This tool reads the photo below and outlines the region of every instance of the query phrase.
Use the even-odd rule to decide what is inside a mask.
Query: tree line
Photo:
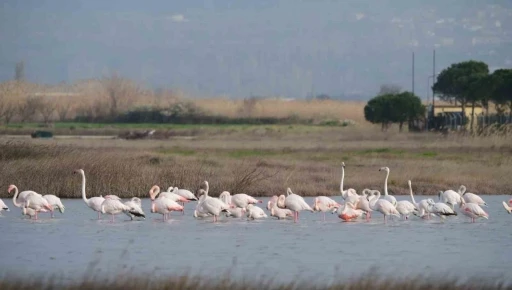
[[[487,64],[480,61],[471,60],[453,64],[449,67],[444,69],[437,77],[436,81],[433,86],[434,93],[439,94],[439,99],[455,103],[460,104],[464,119],[466,115],[466,107],[471,106],[470,123],[470,130],[474,129],[474,114],[475,106],[479,105],[483,107],[488,115],[489,113],[489,107],[492,103],[498,115],[504,115],[508,108],[511,119],[512,117],[512,69],[498,69],[491,73]]]
[[[432,88],[439,99],[460,105],[463,118],[466,118],[466,108],[471,107],[470,130],[474,129],[474,112],[476,106],[481,106],[485,109],[485,113],[489,115],[489,106],[493,104],[497,115],[504,115],[508,111],[512,120],[512,69],[498,69],[490,73],[488,65],[480,61],[470,60],[462,62],[455,63],[441,71],[437,77]],[[400,88],[394,85],[384,85],[376,97],[370,99],[364,109],[365,120],[382,125],[382,131],[386,130],[393,123],[398,123],[401,132],[404,122],[425,119],[425,106],[421,103],[421,99],[410,92],[401,92]]]

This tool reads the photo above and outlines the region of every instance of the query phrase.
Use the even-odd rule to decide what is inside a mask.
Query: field
[[[62,197],[80,197],[80,178],[72,173],[74,169],[84,168],[87,179],[87,191],[89,196],[112,193],[123,197],[146,196],[152,185],[157,184],[164,188],[172,185],[194,191],[199,189],[203,180],[209,180],[212,196],[225,190],[235,193],[243,192],[256,196],[283,194],[288,186],[296,193],[307,196],[326,195],[339,195],[341,162],[345,162],[345,188],[354,187],[358,192],[365,188],[374,188],[383,191],[385,173],[377,171],[380,167],[387,166],[391,169],[388,185],[391,194],[408,194],[407,180],[411,180],[416,194],[437,194],[438,190],[456,189],[462,184],[467,185],[468,191],[480,194],[509,194],[512,183],[508,175],[512,172],[511,137],[474,137],[454,135],[445,136],[433,133],[414,133],[380,132],[379,128],[366,125],[341,127],[302,125],[251,126],[247,125],[205,126],[192,125],[174,126],[155,126],[148,124],[137,128],[156,128],[157,132],[172,131],[171,138],[160,140],[121,140],[112,136],[103,138],[71,138],[57,137],[49,140],[10,136],[0,136],[0,187],[5,188],[14,183],[22,190],[31,189],[42,193],[55,194]],[[102,135],[105,128],[100,125],[84,125],[85,135]],[[111,125],[110,130],[127,130],[127,125]],[[55,128],[67,128],[71,125],[56,123]],[[5,190],[0,193],[1,198],[10,197]]]

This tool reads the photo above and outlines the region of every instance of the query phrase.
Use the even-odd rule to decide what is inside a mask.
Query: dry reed
[[[254,279],[234,279],[227,276],[219,278],[211,278],[194,275],[179,275],[168,277],[153,277],[153,275],[144,275],[138,274],[113,275],[108,278],[91,277],[64,282],[62,278],[56,277],[42,277],[30,278],[17,276],[0,279],[0,289],[4,290],[45,289],[57,289],[68,290],[83,289],[98,290],[107,289],[112,290],[121,289],[125,290],[136,289],[160,290],[167,289],[243,289],[247,290],[254,289],[327,289],[348,289],[357,290],[398,289],[417,290],[438,289],[463,290],[512,289],[512,287],[502,280],[484,279],[473,278],[468,281],[459,281],[458,279],[421,276],[410,278],[385,278],[373,275],[368,277],[364,276],[346,281],[336,281],[332,283],[303,281],[299,280],[287,283],[275,282],[271,279],[262,279],[258,282]]]

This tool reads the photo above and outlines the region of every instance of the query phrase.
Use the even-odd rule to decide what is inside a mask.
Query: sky
[[[226,96],[241,98],[257,95],[302,98],[316,94],[326,94],[347,99],[368,99],[374,96],[382,84],[396,84],[412,91],[412,53],[415,52],[415,93],[423,98],[427,97],[429,77],[432,73],[432,52],[436,49],[436,73],[453,63],[472,59],[484,61],[492,68],[512,68],[512,1],[453,0],[449,1],[397,0],[203,0],[172,1],[156,0],[141,1],[131,0],[0,0],[0,81],[12,79],[16,62],[24,61],[26,78],[33,82],[54,84],[107,76],[114,72],[153,88],[178,89],[196,96]]]

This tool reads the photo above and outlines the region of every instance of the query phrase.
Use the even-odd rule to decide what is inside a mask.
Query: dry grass
[[[301,119],[310,119],[317,120],[334,119],[339,120],[347,119],[352,120],[360,124],[367,124],[364,118],[364,114],[363,110],[365,105],[364,101],[347,101],[325,100],[291,100],[269,99],[255,100],[252,102],[241,100],[234,100],[218,98],[208,99],[195,100],[194,103],[203,110],[211,114],[232,117],[240,117],[246,115],[250,117],[266,117],[285,118],[291,116],[296,116]]]
[[[437,194],[438,190],[455,189],[461,184],[467,185],[469,191],[481,194],[507,194],[512,186],[509,176],[512,171],[512,143],[509,137],[492,137],[482,138],[457,136],[445,138],[432,134],[383,134],[377,131],[356,130],[351,128],[306,128],[281,130],[264,127],[263,131],[244,130],[238,131],[216,131],[190,139],[174,138],[167,140],[141,140],[137,141],[84,139],[27,140],[14,142],[0,141],[0,188],[6,189],[9,184],[16,184],[21,190],[29,189],[44,193],[51,193],[63,197],[80,197],[80,178],[72,174],[74,169],[83,168],[88,178],[87,191],[90,196],[112,193],[125,197],[146,196],[150,187],[155,184],[165,188],[171,185],[194,190],[198,190],[203,180],[209,180],[213,196],[225,190],[235,193],[244,192],[257,196],[267,196],[284,193],[287,187],[304,196],[338,195],[342,160],[346,163],[345,186],[357,189],[374,188],[382,190],[385,175],[377,170],[384,165],[390,167],[389,189],[392,194],[408,194],[407,180],[412,180],[414,192],[418,194]],[[7,191],[0,191],[0,196],[7,197]]]
[[[151,275],[142,275],[138,271],[136,275],[132,273],[112,275],[108,278],[90,277],[65,281],[58,277],[51,277],[29,278],[16,276],[12,277],[4,277],[0,282],[0,290],[51,289],[73,290],[78,289],[107,289],[112,290],[121,289],[125,290],[136,289],[152,289],[156,290],[165,289],[242,289],[246,290],[257,289],[330,289],[374,290],[383,289],[410,290],[445,289],[462,290],[512,289],[510,285],[501,280],[481,279],[474,278],[464,282],[454,278],[445,278],[421,276],[409,278],[385,278],[375,275],[363,276],[345,281],[336,281],[332,283],[320,282],[310,282],[300,279],[290,283],[275,282],[271,279],[261,278],[258,282],[255,278],[234,280],[227,274],[219,278],[211,278],[194,275],[177,275],[169,277],[155,277]]]

